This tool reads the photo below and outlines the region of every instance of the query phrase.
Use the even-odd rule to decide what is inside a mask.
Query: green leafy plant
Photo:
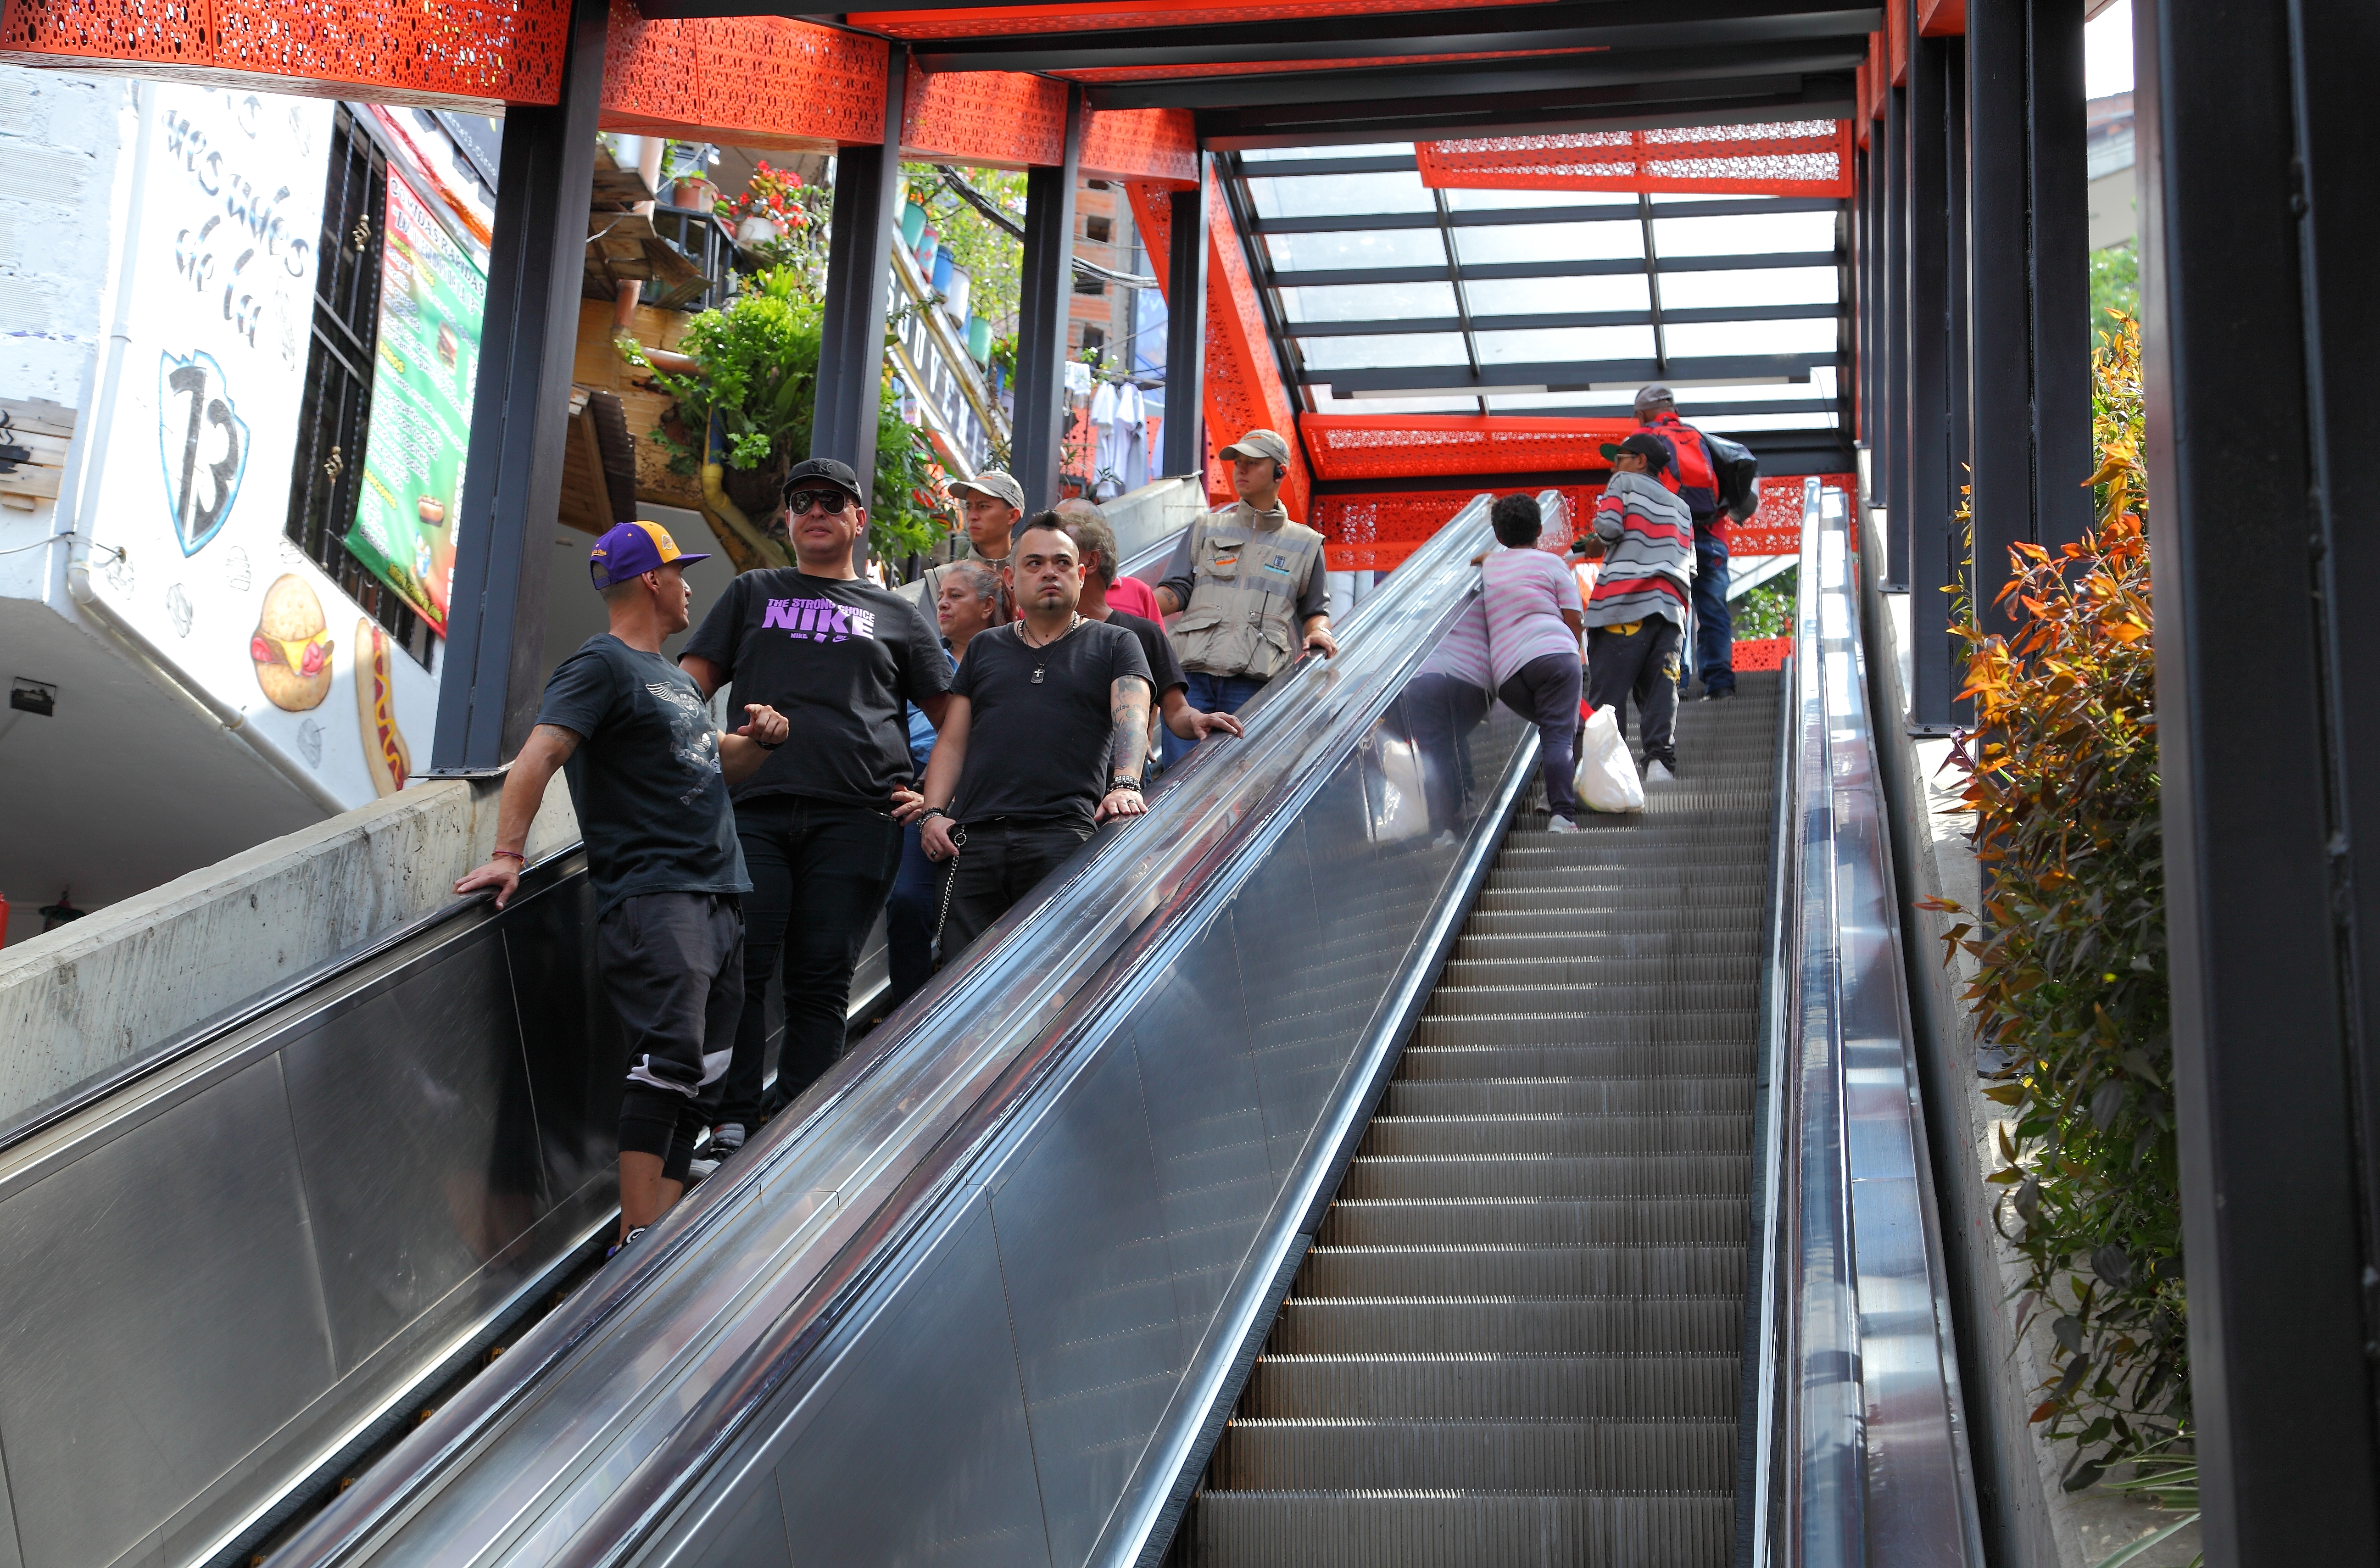
[[[1732,634],[1738,641],[1785,637],[1792,632],[1799,567],[1790,567],[1746,591],[1732,606]]]
[[[673,471],[698,476],[708,460],[749,475],[771,475],[809,449],[820,352],[822,309],[792,268],[765,271],[728,309],[704,311],[694,319],[676,349],[696,362],[692,372],[663,371],[632,340],[621,340],[622,354],[651,373],[654,384],[677,401],[674,419],[664,419],[651,437],[669,453]],[[923,551],[942,530],[936,513],[937,482],[925,433],[904,421],[888,379],[880,398],[878,456],[871,491],[869,549],[879,559],[898,560]],[[715,444],[709,436],[715,419],[720,434]]]
[[[2101,348],[2124,330],[2121,324],[2136,317],[2139,308],[2139,262],[2137,242],[2130,239],[2090,252],[2090,313],[2095,340]]]
[[[904,177],[910,198],[927,208],[929,225],[938,231],[941,247],[951,252],[954,264],[966,270],[972,277],[969,310],[992,322],[996,333],[1013,331],[1021,298],[1022,244],[952,191],[931,164],[904,164]],[[968,183],[1016,223],[1024,222],[1026,176],[1020,173],[977,169],[966,171]]]
[[[2200,1517],[2198,1467],[2194,1457],[2175,1452],[2173,1443],[2155,1444],[2136,1457],[2136,1474],[2129,1479],[2106,1481],[2103,1487],[2108,1491],[2143,1498],[2156,1508],[2177,1512],[2180,1516],[2102,1559],[2094,1568],[2121,1568],[2197,1522]],[[2204,1561],[2203,1551],[2192,1557],[2190,1568],[2198,1568]]]
[[[1997,1059],[1985,1094],[2008,1113],[1996,1131],[1996,1222],[2026,1266],[2020,1319],[2049,1318],[2052,1368],[2031,1416],[2049,1440],[2075,1443],[2064,1485],[2076,1491],[2095,1483],[2109,1465],[2189,1435],[2190,1404],[2170,1039],[2149,563],[2139,455],[2142,408],[2137,329],[2128,317],[2095,361],[2096,531],[2058,553],[2020,544],[1994,607],[2023,617],[2010,632],[1987,628],[1969,603],[1956,629],[1968,647],[1965,692],[1977,705],[1973,754],[1956,753],[1987,891],[1978,912],[1941,899],[1925,906],[1966,917],[1944,936],[1978,966],[1964,997]]]

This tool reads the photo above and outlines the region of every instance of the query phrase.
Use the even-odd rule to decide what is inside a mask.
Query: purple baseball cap
[[[593,586],[600,591],[673,562],[683,565],[710,558],[707,553],[683,553],[666,529],[649,520],[619,523],[600,537],[590,553],[589,567]]]

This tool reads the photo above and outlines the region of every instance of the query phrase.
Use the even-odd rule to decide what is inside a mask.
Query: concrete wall
[[[1862,557],[1867,667],[1883,776],[1898,790],[1888,800],[1902,932],[1940,1222],[1953,1295],[1954,1322],[1986,1554],[1996,1568],[2084,1568],[2172,1522],[2174,1515],[2101,1489],[2070,1495],[2059,1485],[2073,1445],[2044,1443],[2027,1420],[2051,1364],[2046,1314],[2022,1338],[2015,1332],[2022,1267],[1993,1224],[1995,1136],[2004,1109],[1985,1099],[1975,1069],[1976,1040],[1961,994],[1975,967],[1965,954],[1945,966],[1941,936],[1956,918],[1916,909],[1917,900],[1943,896],[1973,909],[1981,902],[1981,875],[1969,842],[1973,816],[1960,808],[1963,779],[1948,763],[1951,741],[1906,735],[1909,632],[1907,594],[1878,593],[1872,551]],[[2131,1560],[2133,1568],[2181,1568],[2201,1550],[2194,1526]],[[1864,538],[1882,536],[1882,514],[1870,511]]]
[[[493,841],[499,784],[443,781],[425,784],[272,841],[0,952],[0,1123],[306,970],[453,901],[452,882],[484,858]],[[527,848],[535,859],[577,838],[567,791],[556,784],[533,825]]]

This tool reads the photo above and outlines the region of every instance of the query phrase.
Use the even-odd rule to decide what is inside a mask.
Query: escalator
[[[1285,1561],[1970,1563],[1955,1389],[1909,1094],[1895,1101],[1886,1053],[1906,1045],[1864,745],[1842,524],[1811,487],[1797,674],[1685,714],[1683,783],[1655,791],[1646,815],[1553,838],[1534,804],[1535,734],[1503,711],[1451,742],[1413,679],[1475,592],[1484,496],[1356,607],[1335,660],[1306,662],[1250,706],[1246,738],[1201,747],[1130,827],[1102,833],[615,1261],[573,1282],[610,1222],[604,1023],[582,952],[584,875],[567,857],[540,868],[511,911],[466,906],[260,1003],[0,1149],[0,1271],[18,1343],[73,1369],[31,1428],[0,1388],[0,1449],[24,1568],[120,1562],[736,1564],[927,1561],[1078,1564]]]
[[[1683,706],[1677,737],[1685,782],[1651,788],[1642,819],[1589,817],[1576,835],[1547,833],[1540,785],[1510,831],[1257,1364],[1184,1528],[1184,1562],[1236,1565],[1562,1562],[1720,1565],[1733,1562],[1741,1350],[1753,1198],[1754,1113],[1764,945],[1772,898],[1779,720],[1777,676],[1747,674],[1736,700]]]

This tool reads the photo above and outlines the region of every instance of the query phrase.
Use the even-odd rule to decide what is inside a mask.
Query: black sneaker
[[[1706,687],[1700,699],[1704,701],[1715,701],[1731,699],[1736,695],[1735,687],[1731,687],[1715,688]]]

